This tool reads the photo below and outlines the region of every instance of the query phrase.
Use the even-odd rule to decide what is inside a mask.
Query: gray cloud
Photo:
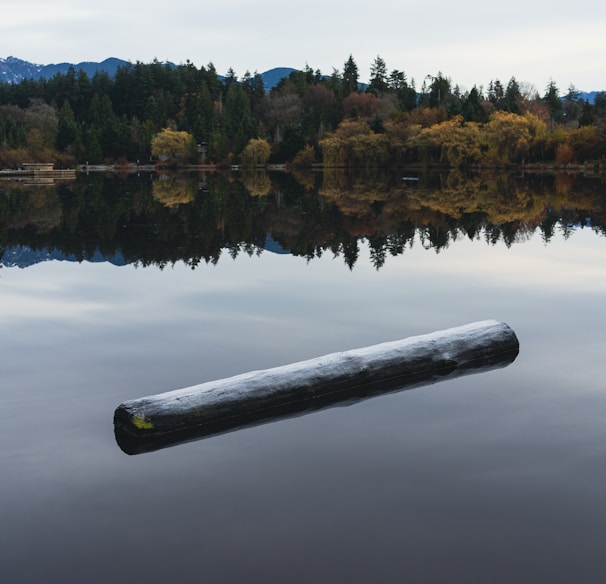
[[[85,5],[69,0],[51,5],[34,0],[22,0],[6,8],[0,26],[0,56],[12,55],[42,64],[65,61],[100,60],[112,56],[134,61],[169,60],[179,63],[189,59],[198,67],[212,62],[222,74],[231,66],[239,75],[280,66],[303,67],[307,65],[328,74],[341,67],[351,53],[359,66],[361,80],[367,79],[373,59],[380,54],[389,68],[402,70],[420,86],[425,76],[440,71],[464,88],[470,89],[474,84],[486,86],[491,79],[506,81],[513,76],[542,90],[552,78],[563,91],[571,84],[583,90],[603,90],[606,76],[606,39],[603,34],[606,21],[606,6],[595,2],[585,10],[573,12],[565,2],[531,3],[515,0],[504,7],[465,0],[455,6],[440,0],[430,5],[409,5],[382,0],[371,3],[309,1],[302,10],[274,0],[259,2],[239,0],[204,5],[186,0],[175,0],[168,9],[137,0],[129,3],[111,1],[98,5]]]

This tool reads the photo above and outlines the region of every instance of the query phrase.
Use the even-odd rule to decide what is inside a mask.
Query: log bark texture
[[[171,444],[337,405],[346,405],[380,394],[416,387],[467,374],[506,366],[516,358],[519,350],[519,342],[513,330],[503,322],[488,320],[432,333],[324,356],[275,368],[247,373],[178,390],[124,402],[114,412],[114,423],[118,445],[129,454],[160,448]]]

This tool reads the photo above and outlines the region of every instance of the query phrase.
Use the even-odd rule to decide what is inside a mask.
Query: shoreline
[[[314,172],[321,172],[329,170],[341,170],[345,171],[356,170],[341,166],[326,166],[321,163],[316,163],[311,166],[303,167],[294,167],[289,163],[260,165],[250,168],[239,165],[206,164],[192,165],[185,165],[172,168],[163,165],[127,163],[121,164],[78,165],[74,168],[60,169],[0,169],[0,178],[17,178],[24,177],[62,179],[74,179],[78,174],[99,173],[131,174],[142,172],[146,173],[185,172],[232,172],[245,171],[290,172],[294,170]],[[453,168],[447,165],[427,165],[415,163],[396,165],[388,169],[401,172],[412,171],[418,173],[431,171],[514,172],[525,172],[537,174],[581,174],[589,176],[603,176],[606,172],[606,167],[603,163],[595,162],[563,165],[552,162],[541,163],[498,165],[474,165],[463,168]]]

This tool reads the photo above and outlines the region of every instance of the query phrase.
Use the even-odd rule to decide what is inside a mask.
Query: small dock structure
[[[6,169],[0,170],[0,176],[14,178],[54,179],[76,179],[76,169],[55,169],[53,163],[24,163],[17,169]]]

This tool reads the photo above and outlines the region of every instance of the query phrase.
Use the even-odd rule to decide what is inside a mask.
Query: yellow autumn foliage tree
[[[357,167],[374,168],[388,165],[391,159],[390,144],[389,137],[384,134],[376,134],[364,120],[344,120],[334,132],[330,134],[319,143],[322,153],[323,162],[326,167]]]
[[[362,134],[351,137],[347,140],[348,156],[351,165],[358,168],[380,168],[389,165],[391,155],[389,138],[383,134],[377,134],[373,132],[369,134]]]
[[[151,145],[152,155],[164,161],[174,162],[178,163],[195,160],[197,156],[197,147],[193,136],[187,132],[173,130],[169,128],[165,128],[152,138]]]
[[[347,151],[345,141],[334,133],[327,136],[327,137],[320,141],[319,145],[322,152],[323,163],[327,168],[336,167],[345,167],[347,163]]]
[[[568,136],[568,142],[574,154],[575,160],[586,161],[595,161],[603,157],[606,150],[606,138],[597,126],[583,126],[570,132]]]
[[[246,167],[252,167],[261,166],[267,163],[271,153],[271,148],[268,142],[263,139],[250,139],[242,152],[240,159],[241,164]]]
[[[481,138],[479,124],[472,122],[464,123],[462,116],[456,116],[450,120],[439,123],[422,129],[409,139],[409,147],[416,148],[419,158],[427,163],[447,164],[454,168],[479,162],[481,155]]]
[[[483,129],[483,133],[487,149],[486,156],[487,162],[501,164],[525,162],[527,156],[532,150],[536,153],[545,147],[547,139],[547,129],[543,121],[537,116],[532,114],[520,115],[503,111],[495,111]]]

